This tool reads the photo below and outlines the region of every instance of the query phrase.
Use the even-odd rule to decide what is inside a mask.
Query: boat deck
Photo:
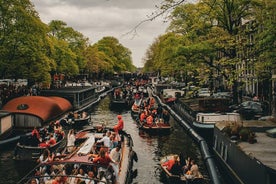
[[[257,142],[253,144],[251,144],[248,142],[243,141],[237,143],[237,147],[238,145],[242,151],[252,158],[254,158],[258,160],[264,165],[273,169],[276,170],[276,138],[271,137],[267,135],[268,134],[264,131],[267,130],[272,129],[276,127],[276,123],[273,121],[268,121],[249,120],[247,121],[243,121],[242,123],[244,127],[248,127],[253,130],[253,132],[255,132]],[[221,122],[216,124],[216,125],[221,131],[225,126],[225,122]]]
[[[238,143],[238,145],[245,153],[251,157],[253,157],[260,161],[263,164],[275,170],[276,170],[276,156],[275,158],[276,152],[276,138],[273,138],[266,135],[266,133],[256,133],[256,135],[257,143],[251,144],[247,142],[242,142]]]

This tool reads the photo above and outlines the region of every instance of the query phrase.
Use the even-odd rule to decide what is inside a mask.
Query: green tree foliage
[[[186,59],[181,62],[189,62],[182,65],[187,65],[191,62],[192,66],[198,71],[193,74],[201,74],[197,76],[202,82],[202,84],[208,84],[211,89],[213,88],[213,82],[215,78],[224,77],[230,86],[231,84],[235,102],[237,99],[238,80],[239,72],[236,68],[238,62],[240,61],[237,57],[237,50],[240,43],[237,42],[237,36],[239,36],[239,30],[241,27],[244,20],[252,19],[254,15],[253,7],[257,4],[257,0],[201,0],[194,3],[188,3],[184,0],[165,0],[161,8],[162,12],[169,10],[174,9],[169,17],[171,22],[168,30],[181,35],[185,38],[181,46],[178,47],[178,55]]]
[[[276,62],[275,64],[276,56],[276,5],[276,1],[260,0],[259,1],[259,2],[254,8],[255,13],[256,17],[256,28],[259,29],[258,33],[256,36],[256,48],[255,52],[259,62],[255,62],[255,66],[258,72],[275,70],[276,68]]]
[[[47,30],[47,26],[41,22],[36,11],[35,11],[33,6],[29,0],[8,0],[10,1],[1,0],[0,3],[0,51],[1,77],[18,79],[19,78],[24,78],[33,80],[39,82],[46,81],[50,81],[49,71],[51,70],[51,65],[52,61],[47,57],[46,52],[49,46],[48,40],[46,36]]]
[[[102,39],[97,42],[94,46],[97,47],[98,51],[104,53],[106,57],[103,58],[105,61],[109,63],[112,67],[114,72],[116,72],[120,73],[126,71],[134,71],[135,68],[132,63],[131,52],[128,48],[124,47],[123,45],[119,43],[118,39],[117,39],[113,37],[103,37]],[[108,65],[107,68],[109,68]]]
[[[79,32],[70,27],[68,27],[66,23],[62,21],[58,20],[54,20],[49,23],[49,37],[54,40],[53,41],[54,45],[54,50],[53,57],[57,63],[57,68],[54,70],[59,73],[66,73],[66,75],[73,76],[78,74],[80,70],[84,70],[86,66],[87,62],[86,58],[85,57],[85,50],[87,49],[88,45],[88,39],[85,37]]]
[[[114,74],[113,67],[111,64],[112,62],[108,56],[103,52],[98,50],[97,46],[95,44],[94,46],[90,46],[86,49],[85,56],[87,60],[86,73],[87,73],[93,76],[90,77],[95,77],[95,74],[98,78],[102,73],[109,74]]]

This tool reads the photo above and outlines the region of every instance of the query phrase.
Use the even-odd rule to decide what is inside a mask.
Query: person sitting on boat
[[[88,184],[95,184],[95,183],[94,179],[95,181],[95,176],[94,171],[90,170],[91,171],[88,171],[87,175],[87,179],[85,179],[85,183]]]
[[[86,179],[87,175],[84,171],[83,168],[79,168],[78,170],[77,177],[77,183],[82,183],[80,182],[85,181],[84,178],[85,177]]]
[[[199,170],[198,166],[192,158],[191,160],[191,168],[186,172],[185,177],[188,179],[199,178],[200,176]]]
[[[145,111],[142,111],[141,115],[140,113],[140,118],[139,118],[141,123],[145,123],[146,121],[146,116]]]
[[[174,155],[172,158],[162,164],[162,166],[166,167],[168,171],[171,171],[172,168],[175,163],[179,158],[179,156],[178,155]]]
[[[166,110],[164,110],[163,115],[163,119],[165,124],[169,124],[170,119],[170,115],[168,111]]]
[[[151,111],[151,114],[154,120],[154,123],[157,117],[157,110],[153,108]]]
[[[192,159],[191,162],[191,166],[190,170],[191,174],[194,178],[200,177],[199,169],[197,163],[196,165],[195,160]]]
[[[118,145],[116,147],[111,150],[109,155],[110,157],[113,161],[113,162],[118,163],[120,160],[120,155],[121,151],[120,153],[121,147],[122,146]]]
[[[97,140],[97,142],[95,143],[99,144],[97,143],[102,143],[105,148],[108,148],[105,150],[109,150],[110,146],[111,146],[111,142],[110,138],[111,132],[110,131],[106,131],[108,132],[104,133],[104,135],[101,139]]]
[[[87,118],[88,115],[87,112],[83,111],[81,117],[83,119]]]
[[[55,124],[54,131],[54,136],[57,142],[59,142],[63,137],[65,133],[64,132],[61,125],[60,124],[58,120]]]
[[[104,171],[100,171],[99,174],[99,178],[100,182],[99,180],[98,184],[106,184],[107,182],[107,181],[104,175],[105,175],[105,172]]]
[[[170,171],[172,173],[170,174],[176,175],[180,175],[178,176],[182,175],[183,171],[181,166],[179,156],[175,161],[175,162],[172,167]]]
[[[118,133],[114,132],[112,132],[110,136],[111,146],[110,145],[110,150],[111,150],[117,146],[119,142],[118,137],[119,136],[120,137]]]
[[[99,164],[104,166],[108,166],[112,161],[113,164],[113,162],[109,155],[106,151],[105,149],[100,149],[99,155],[97,157],[93,158],[92,162],[96,164]]]
[[[67,136],[67,150],[70,154],[75,148],[75,141],[76,139],[74,129],[70,129]]]
[[[189,156],[185,161],[186,164],[183,166],[183,171],[185,175],[189,170],[190,172],[191,164],[191,159]]]
[[[60,176],[56,176],[52,182],[50,183],[53,184],[61,184],[62,182],[62,177]]]
[[[32,180],[31,178],[30,184],[39,184],[39,183],[38,179],[34,178]]]
[[[50,134],[50,138],[47,142],[46,144],[49,146],[54,145],[55,145],[57,141],[55,140],[57,139],[55,139],[53,134]]]
[[[159,119],[163,118],[163,109],[161,105],[162,104],[158,104],[158,106],[156,110],[157,112],[157,118]]]
[[[56,133],[57,132],[61,132],[62,130],[62,126],[61,126],[59,121],[56,121],[54,127],[54,132]]]
[[[54,132],[55,122],[53,121],[52,120],[49,124],[48,128],[48,132]]]
[[[124,126],[124,122],[122,118],[122,115],[118,115],[117,117],[118,121],[117,126],[116,124],[113,128],[115,132],[119,132],[119,133],[123,130]]]
[[[151,112],[150,112],[148,117],[146,119],[147,125],[151,125],[149,126],[153,125],[153,120],[154,120],[152,116]]]
[[[31,133],[31,146],[36,146],[41,142],[41,138],[39,132],[35,126]]]
[[[154,97],[150,97],[149,104],[150,107],[153,107],[155,103],[155,101]]]
[[[49,149],[45,149],[38,159],[37,160],[38,163],[45,163],[52,160],[51,154]]]
[[[39,132],[41,139],[42,142],[46,140],[48,138],[49,134],[49,133],[46,127],[43,128],[43,129],[39,131]]]
[[[37,160],[37,163],[45,163],[53,160],[54,156],[54,154],[51,154],[50,150],[46,148]],[[45,165],[44,167],[40,167],[39,170],[40,173],[45,173],[45,172],[47,168]]]

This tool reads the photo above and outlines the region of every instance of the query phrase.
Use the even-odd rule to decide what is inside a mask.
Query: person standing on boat
[[[67,150],[70,154],[75,148],[75,141],[76,139],[74,129],[70,129],[67,136]]]

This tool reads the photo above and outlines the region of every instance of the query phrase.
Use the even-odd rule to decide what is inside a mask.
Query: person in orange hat
[[[121,132],[119,131],[123,130],[124,126],[124,123],[121,115],[118,115],[118,117],[117,115],[118,121],[117,125],[116,125],[113,127],[115,132]]]

